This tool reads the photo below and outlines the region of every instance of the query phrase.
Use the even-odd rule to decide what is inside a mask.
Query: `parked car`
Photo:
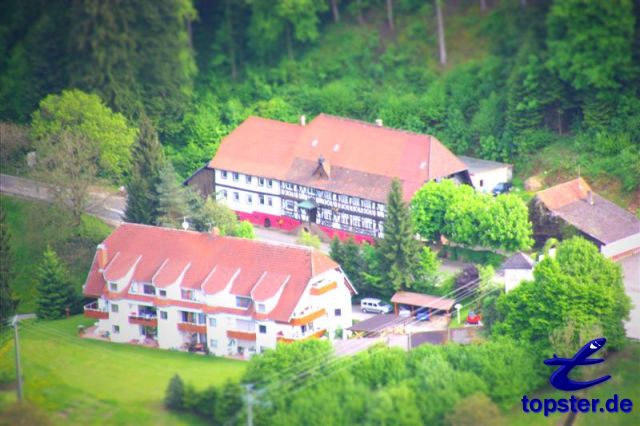
[[[481,314],[471,310],[468,314],[466,322],[469,324],[477,325],[480,323],[481,319]]]
[[[381,314],[390,313],[392,310],[392,306],[384,302],[379,299],[373,298],[363,298],[360,304],[362,312],[376,313]]]
[[[500,183],[499,183],[492,189],[491,193],[495,196],[506,193],[510,192],[511,188],[512,188],[512,184],[508,182],[502,182]]]
[[[430,309],[426,307],[421,307],[423,308],[419,308],[416,312],[416,319],[419,321],[429,321],[430,319]]]

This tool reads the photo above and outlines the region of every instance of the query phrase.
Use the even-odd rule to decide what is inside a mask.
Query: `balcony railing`
[[[326,332],[325,328],[320,330],[307,332],[308,333],[289,333],[285,334],[281,332],[277,335],[277,342],[290,343],[298,341],[303,341],[314,338],[318,338],[322,337]]]
[[[227,333],[227,337],[236,339],[241,340],[249,340],[253,341],[256,340],[256,333],[254,332],[235,330],[228,330]]]
[[[294,326],[304,325],[317,319],[327,314],[324,308],[321,309],[314,311],[303,316],[291,319],[290,324]]]
[[[178,330],[185,332],[194,333],[198,333],[202,334],[206,333],[206,325],[204,324],[189,323],[183,322],[181,322],[177,324]]]
[[[89,318],[102,319],[109,319],[109,313],[106,309],[102,309],[98,307],[98,302],[94,302],[84,306],[84,315]]]
[[[158,327],[158,320],[156,315],[129,315],[129,324],[136,324],[148,327]]]
[[[337,282],[334,281],[330,282],[320,283],[311,287],[310,292],[311,295],[321,295],[330,291],[336,288],[337,288]]]

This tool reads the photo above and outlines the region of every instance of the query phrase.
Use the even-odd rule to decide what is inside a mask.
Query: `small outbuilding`
[[[522,252],[518,252],[506,260],[501,266],[500,271],[504,277],[505,287],[505,292],[509,292],[516,287],[523,281],[528,280],[533,280],[533,273],[535,262],[530,256]]]
[[[450,313],[456,301],[452,299],[418,293],[403,291],[397,291],[391,299],[391,301],[394,305],[394,311],[397,316],[399,312],[399,306],[403,306],[407,308],[412,312],[421,308],[428,308],[430,314],[437,311],[445,313]]]
[[[510,164],[487,160],[463,156],[459,156],[459,159],[467,166],[472,184],[475,189],[482,192],[490,192],[500,183],[504,183],[511,182],[513,174],[513,166]]]

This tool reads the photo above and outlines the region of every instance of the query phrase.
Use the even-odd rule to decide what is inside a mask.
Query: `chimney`
[[[306,115],[301,115],[300,118],[300,123],[302,126],[306,126]]]
[[[594,205],[593,191],[589,190],[587,192],[587,200],[589,204],[590,205]]]
[[[107,263],[107,249],[105,245],[104,244],[100,244],[97,246],[97,250],[96,254],[98,262],[99,270],[102,271],[106,267]]]
[[[375,120],[376,125],[380,127],[384,126],[383,125],[383,120],[379,118]]]

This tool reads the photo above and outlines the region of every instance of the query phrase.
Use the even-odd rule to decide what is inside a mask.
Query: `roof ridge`
[[[385,126],[383,125],[381,126],[377,124],[362,120],[349,117],[345,117],[337,116],[331,114],[325,113],[319,113],[314,119],[310,121],[309,126],[317,117],[323,116],[340,120],[344,121],[348,121],[356,123],[365,125],[377,129],[383,129],[395,132],[399,132],[417,136],[433,138],[439,140],[432,135],[425,133],[421,133],[409,130]]]

